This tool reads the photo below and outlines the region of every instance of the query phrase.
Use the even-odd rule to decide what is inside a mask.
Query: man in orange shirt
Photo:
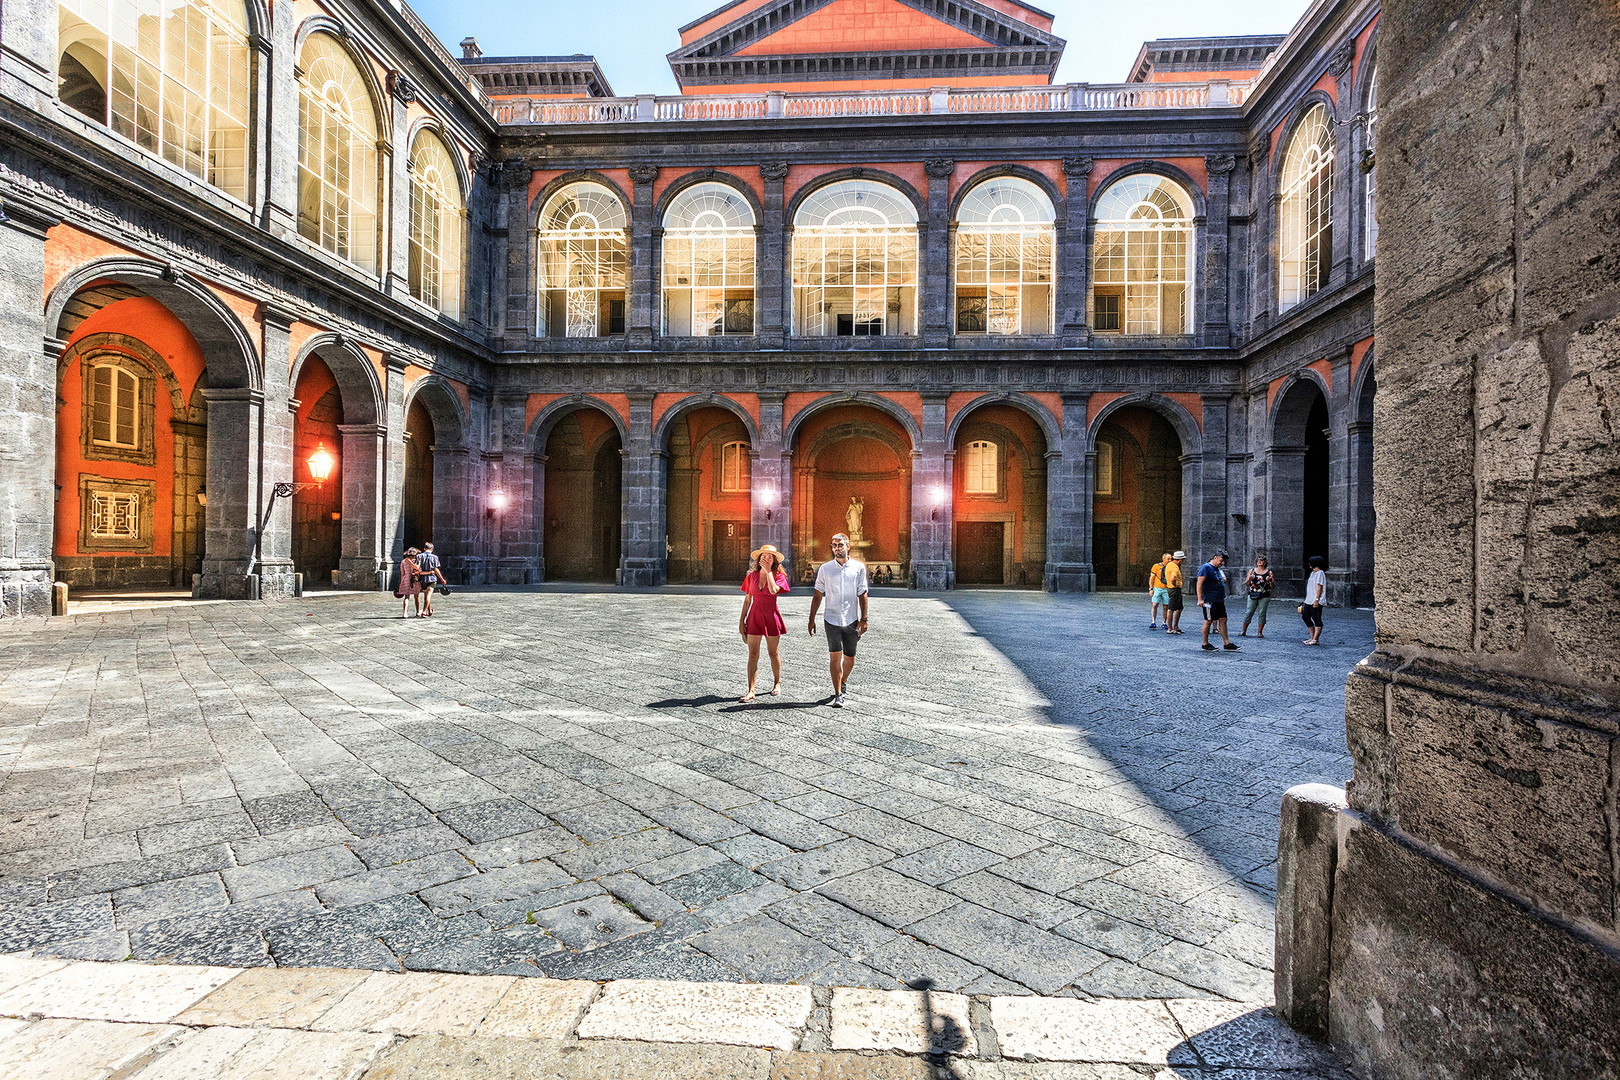
[[[1184,605],[1183,590],[1184,580],[1181,565],[1185,558],[1185,552],[1178,550],[1172,554],[1171,561],[1165,564],[1164,578],[1168,591],[1169,600],[1166,606],[1167,615],[1166,634],[1182,634],[1179,624]]]
[[[1169,591],[1164,578],[1165,568],[1172,560],[1172,554],[1166,551],[1158,563],[1154,564],[1150,570],[1150,593],[1151,609],[1149,630],[1159,629],[1158,620],[1161,607],[1163,607],[1166,620],[1166,629],[1169,625]]]

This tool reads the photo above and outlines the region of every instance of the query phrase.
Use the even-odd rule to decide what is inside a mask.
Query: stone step
[[[595,981],[308,968],[233,968],[63,961],[23,953],[0,957],[0,1078],[40,1080],[427,1080],[490,1078],[713,1080],[883,1080],[948,1076],[962,1080],[1218,1080],[1260,1069],[1298,1080],[1347,1080],[1326,1049],[1290,1031],[1265,1006],[1209,999],[1093,1000],[756,984],[639,980]]]

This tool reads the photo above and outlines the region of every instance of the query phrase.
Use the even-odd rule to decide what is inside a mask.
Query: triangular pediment
[[[808,53],[846,53],[937,48],[983,48],[994,43],[897,0],[833,0],[825,6],[736,51],[733,55],[784,55]]]

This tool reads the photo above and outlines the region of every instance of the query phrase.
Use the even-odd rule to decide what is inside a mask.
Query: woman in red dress
[[[750,554],[758,569],[749,572],[742,585],[745,597],[738,628],[748,645],[749,651],[747,670],[748,682],[747,692],[739,701],[754,702],[761,639],[765,641],[773,670],[774,684],[769,694],[776,697],[781,691],[781,662],[778,643],[786,627],[777,607],[777,596],[790,591],[788,579],[781,569],[779,552],[774,546],[767,544]]]

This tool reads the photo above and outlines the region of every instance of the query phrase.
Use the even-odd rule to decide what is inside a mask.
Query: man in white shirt
[[[822,565],[816,575],[808,628],[810,635],[815,636],[817,614],[825,598],[827,609],[824,624],[830,652],[830,671],[834,692],[831,704],[838,708],[844,707],[845,685],[854,665],[858,640],[867,630],[868,576],[864,563],[849,558],[849,538],[842,533],[832,536],[831,547],[835,559]]]

